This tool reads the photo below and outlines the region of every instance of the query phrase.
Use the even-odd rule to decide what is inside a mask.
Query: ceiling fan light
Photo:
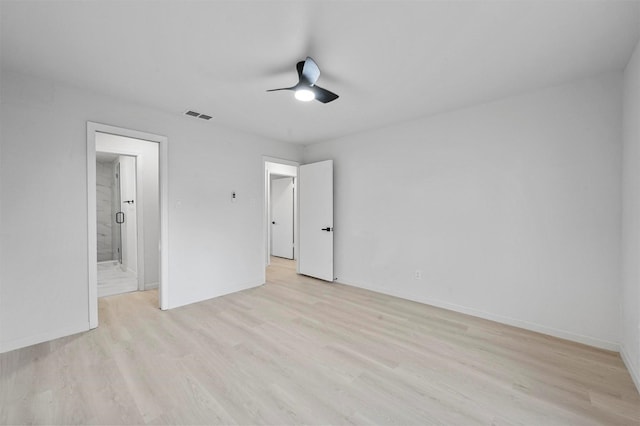
[[[312,90],[306,89],[297,89],[295,92],[295,98],[300,101],[307,102],[315,99],[315,94]]]

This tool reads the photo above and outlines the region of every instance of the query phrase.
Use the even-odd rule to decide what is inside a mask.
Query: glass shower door
[[[115,175],[113,201],[114,213],[114,224],[112,228],[112,240],[114,255],[114,260],[116,260],[122,265],[122,223],[124,223],[125,217],[124,213],[122,212],[121,191],[120,162],[118,161],[115,167]]]

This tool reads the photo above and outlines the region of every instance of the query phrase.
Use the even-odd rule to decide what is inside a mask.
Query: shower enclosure
[[[121,264],[122,262],[122,215],[119,214],[121,210],[121,192],[120,165],[119,156],[114,154],[98,153],[96,166],[97,224],[98,256],[98,262],[116,261]]]
[[[112,244],[113,260],[117,260],[122,265],[122,225],[124,222],[124,214],[121,210],[122,198],[122,191],[120,173],[120,161],[115,162],[114,185],[112,191],[113,196],[112,209],[112,216],[114,220],[112,227]]]
[[[135,272],[137,262],[135,258],[136,248],[135,236],[136,232],[135,177],[135,165],[136,161],[134,157],[98,152],[96,165],[97,223],[98,262],[117,262],[125,270],[129,269]]]
[[[138,290],[137,254],[137,228],[135,199],[136,195],[136,158],[129,156],[112,153],[96,152],[96,179],[97,227],[98,293],[99,297]]]

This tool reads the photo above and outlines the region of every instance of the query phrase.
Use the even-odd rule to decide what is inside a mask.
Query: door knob
[[[323,232],[324,231],[330,232],[333,231],[333,228],[329,227],[325,227],[327,228],[322,228]]]
[[[272,221],[272,224],[276,224],[276,222],[274,221]]]

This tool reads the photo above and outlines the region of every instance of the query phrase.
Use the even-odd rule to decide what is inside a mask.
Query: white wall
[[[141,182],[142,186],[142,191],[138,193],[136,202],[138,206],[142,205],[143,227],[142,227],[144,246],[144,274],[145,288],[157,287],[159,280],[159,253],[160,231],[159,179],[159,147],[158,143],[98,132],[96,136],[96,147],[97,151],[120,152],[125,152],[136,155],[136,169],[142,176]]]
[[[263,209],[264,177],[263,155],[298,160],[299,149],[289,144],[274,142],[179,115],[188,105],[177,105],[175,115],[41,80],[3,71],[0,82],[1,98],[0,223],[0,321],[1,325],[0,352],[88,329],[86,122],[93,121],[167,136],[169,141],[169,236],[169,307],[175,307],[261,284],[264,273]],[[229,196],[234,189],[238,194],[238,201],[232,204]]]
[[[615,350],[619,341],[621,109],[622,83],[620,72],[447,113],[307,147],[304,162],[335,159],[335,269],[338,281]],[[417,269],[423,274],[420,280],[413,278]]]
[[[624,72],[624,120],[623,133],[624,137],[623,154],[623,204],[622,239],[622,333],[621,354],[635,381],[636,385],[640,390],[640,44],[639,42]]]

